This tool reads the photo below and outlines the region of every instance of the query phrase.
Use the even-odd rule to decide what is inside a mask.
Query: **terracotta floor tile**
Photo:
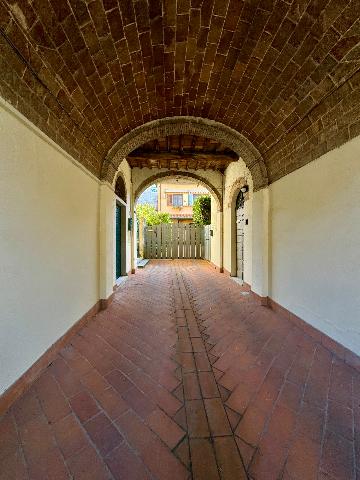
[[[187,437],[185,437],[175,449],[174,452],[176,455],[189,470],[190,467],[190,457],[189,442]]]
[[[203,397],[202,396],[199,383],[197,374],[195,373],[184,373],[183,375],[184,397],[186,400],[191,400],[200,399]]]
[[[211,371],[211,366],[207,356],[206,353],[202,352],[197,352],[195,353],[194,354],[195,361],[196,363],[196,367],[197,371]]]
[[[188,433],[190,438],[209,437],[210,433],[206,415],[204,405],[202,400],[190,400],[185,402],[186,416],[187,417]]]
[[[184,480],[188,478],[188,473],[186,469],[183,465],[149,428],[134,414],[127,412],[119,418],[116,422],[127,441],[140,455],[143,462],[155,476],[161,480],[167,480],[170,478],[178,480]]]
[[[94,416],[99,412],[99,408],[93,398],[86,392],[81,392],[75,396],[70,399],[70,404],[73,410],[80,420],[81,422],[85,422]]]
[[[155,433],[167,444],[170,449],[173,449],[180,441],[185,435],[185,431],[178,426],[175,422],[162,411],[160,409],[156,409],[147,417],[146,422]]]
[[[19,448],[4,456],[0,460],[0,480],[7,480],[11,479],[22,480],[29,480],[27,468],[23,453],[20,448]]]
[[[71,456],[77,454],[81,450],[87,445],[88,445],[89,441],[75,416],[76,415],[71,414],[57,422],[53,427],[53,430],[57,443],[59,446],[65,459]]]
[[[238,449],[241,455],[242,459],[245,469],[248,469],[252,459],[255,452],[255,448],[252,446],[248,444],[241,439],[239,437],[235,436],[235,440],[238,446]]]
[[[128,480],[229,480],[246,478],[244,467],[252,480],[359,480],[360,436],[360,375],[305,332],[277,313],[261,305],[254,295],[241,295],[244,289],[203,261],[188,260],[150,261],[146,268],[133,275],[116,291],[111,305],[92,319],[61,351],[54,361],[0,421],[0,480]]]
[[[214,452],[213,447],[209,439],[190,439],[190,449],[192,465],[193,479],[196,480],[220,480],[220,476],[218,470],[215,456]]]
[[[35,385],[35,388],[43,410],[49,422],[54,423],[58,420],[68,415],[71,411],[69,403],[62,392],[53,376],[49,372],[45,372],[38,380]]]
[[[15,421],[12,414],[8,413],[0,419],[0,459],[10,455],[18,449],[19,443],[19,439],[16,426]]]
[[[210,399],[204,399],[205,409],[207,414],[210,430],[212,436],[217,436],[232,435],[232,431],[222,402],[220,398],[214,398]]]
[[[91,439],[96,446],[101,455],[104,456],[111,452],[115,448],[122,443],[123,439],[121,435],[117,429],[106,416],[102,412],[100,414],[88,421],[84,426]]]
[[[247,480],[247,475],[238,450],[237,444],[232,436],[225,437],[219,437],[214,439],[214,444],[215,452],[222,480],[231,480],[235,479],[240,480]]]
[[[142,462],[139,456],[134,453],[125,443],[124,443],[111,452],[105,460],[113,475],[116,480],[123,480],[127,479],[136,480],[152,480],[153,477]]]
[[[214,376],[212,372],[204,372],[202,371],[198,373],[198,374],[201,390],[203,398],[211,398],[218,397],[220,396],[216,381]]]
[[[111,478],[110,474],[107,468],[96,452],[92,447],[88,446],[79,453],[73,456],[68,460],[67,464],[70,471],[76,480],[110,480]]]
[[[59,449],[54,448],[48,451],[35,461],[28,461],[28,465],[29,477],[32,480],[36,480],[46,478],[51,478],[55,480],[69,480],[69,473]]]
[[[351,448],[352,444],[350,441],[332,432],[328,431],[325,436],[324,444],[321,462],[321,469],[325,472],[333,476],[338,480],[352,480],[355,476],[355,463],[354,454]]]
[[[25,424],[29,421],[31,421],[39,417],[42,413],[41,407],[38,399],[33,389],[32,389],[24,395],[20,400],[16,402],[12,410],[17,424],[20,426]]]

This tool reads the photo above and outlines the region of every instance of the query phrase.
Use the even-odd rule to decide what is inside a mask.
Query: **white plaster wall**
[[[224,179],[224,265],[224,269],[231,273],[232,249],[237,250],[231,235],[231,224],[234,220],[234,216],[231,205],[233,192],[233,187],[239,179],[244,178],[249,187],[249,197],[244,204],[245,214],[245,218],[248,219],[248,225],[244,225],[244,281],[251,285],[252,283],[252,224],[253,226],[252,215],[253,185],[251,174],[243,161],[240,158],[237,162],[233,162],[226,168]],[[236,254],[234,258],[236,259]]]
[[[210,239],[210,261],[215,265],[220,268],[221,264],[220,240],[221,230],[220,221],[221,223],[221,212],[218,211],[218,205],[212,195],[211,198],[211,228],[213,232],[213,236]]]
[[[328,153],[311,163],[279,180],[270,186],[271,224],[270,242],[272,247],[271,258],[270,295],[274,300],[296,314],[304,320],[360,355],[360,136]]]
[[[99,192],[99,251],[100,273],[99,293],[100,299],[107,299],[113,292],[113,288],[115,284],[115,201],[116,197],[114,192],[112,186],[105,182],[100,185]]]
[[[256,293],[262,297],[267,297],[269,293],[269,188],[264,188],[253,193],[252,210],[252,278],[251,289]]]
[[[83,171],[79,166],[34,127],[29,126],[27,122],[9,106],[1,102],[0,109],[0,312],[0,394],[24,373],[45,351],[95,304],[99,298],[98,271],[98,183],[96,179]]]

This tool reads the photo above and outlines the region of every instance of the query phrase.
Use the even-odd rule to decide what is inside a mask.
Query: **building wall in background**
[[[201,185],[191,182],[173,181],[175,182],[162,182],[158,184],[158,199],[159,211],[170,214],[172,221],[175,221],[188,223],[192,221],[193,209],[193,204],[196,198],[196,195],[203,195],[209,194],[208,190]]]

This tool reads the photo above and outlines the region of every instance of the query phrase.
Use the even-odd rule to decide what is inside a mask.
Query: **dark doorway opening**
[[[236,276],[243,281],[244,279],[244,227],[245,223],[244,200],[244,195],[242,191],[240,191],[236,201]]]
[[[121,260],[121,249],[122,251],[121,244],[121,213],[122,209],[120,205],[118,203],[116,206],[116,278],[118,278],[122,275]]]

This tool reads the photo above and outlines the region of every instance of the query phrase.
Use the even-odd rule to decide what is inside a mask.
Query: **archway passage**
[[[151,183],[135,201],[136,205],[135,209],[138,229],[137,248],[139,256],[143,259],[205,259],[210,260],[210,235],[212,212],[211,204],[217,204],[210,192],[203,182],[196,181],[192,178],[176,175],[157,178],[155,184]],[[142,265],[141,259],[138,264]]]
[[[164,425],[164,408],[183,402],[182,416],[201,411],[207,431],[188,436],[194,470],[197,457],[215,468],[208,478],[226,475],[224,458],[236,458],[237,438],[242,440],[240,450],[251,457],[249,477],[296,478],[352,479],[358,476],[358,414],[360,353],[359,253],[360,235],[360,127],[359,0],[254,1],[250,0],[1,0],[0,5],[0,105],[1,212],[0,259],[1,268],[0,403],[0,476],[33,478],[93,476],[96,480],[129,476],[123,465],[139,468],[151,460],[137,476],[176,480],[174,462],[160,462],[168,437],[155,441]],[[128,311],[116,283],[115,254],[116,205],[123,202],[118,176],[123,176],[127,191],[125,227],[128,256],[127,272],[134,273],[134,195],[151,176],[172,172],[195,175],[211,186],[217,203],[214,236],[218,248],[204,272],[192,262],[187,272],[178,265],[168,270],[154,264],[156,298],[151,278],[129,276],[135,289],[125,298],[134,307]],[[253,297],[242,289],[232,290],[225,275],[214,281],[217,271],[236,274],[235,207],[240,178],[249,185],[249,201],[252,262],[244,262],[244,279],[265,304],[284,316],[281,321],[265,308],[254,308]],[[221,402],[229,391],[228,416],[246,422],[231,441],[213,433],[212,408],[223,413]],[[97,322],[91,320],[98,310],[109,305],[114,296],[119,299],[110,320],[104,329],[104,311]],[[213,151],[196,152],[199,137],[221,145]],[[222,385],[215,400],[202,391],[221,377]],[[4,418],[1,407],[22,393],[27,394]],[[135,424],[148,442],[129,446]],[[78,451],[67,441],[59,448],[65,432],[75,432]],[[48,364],[47,374],[33,386],[32,382]],[[287,463],[279,473],[276,469],[284,452]],[[254,432],[263,413],[265,430]],[[278,402],[267,410],[270,391]],[[180,365],[184,388],[177,389]],[[169,469],[152,472],[155,462]],[[204,371],[197,359],[208,356]],[[187,432],[172,413],[167,416]],[[159,446],[156,457],[147,444]],[[64,462],[64,472],[53,470]],[[202,316],[212,309],[212,318]]]
[[[194,171],[172,170],[159,171],[151,175],[152,171],[151,169],[146,179],[136,186],[135,194],[134,196],[135,202],[148,186],[152,185],[158,181],[162,181],[166,179],[180,179],[182,178],[187,180],[191,179],[197,182],[206,187],[213,196],[216,202],[217,208],[220,211],[222,211],[222,192],[211,183],[211,181],[199,173],[195,173]]]
[[[253,179],[254,191],[268,185],[267,169],[264,162],[259,152],[243,135],[221,123],[201,118],[186,116],[188,117],[174,117],[153,121],[134,129],[129,133],[123,136],[112,148],[109,152],[103,164],[102,171],[102,178],[107,181],[113,184],[119,167],[124,158],[130,156],[136,156],[136,150],[148,142],[157,141],[159,146],[159,140],[171,136],[183,136],[185,135],[194,137],[199,136],[216,142],[222,146],[225,156],[234,160],[233,153],[242,158],[251,173]],[[215,149],[214,156],[218,155]]]

